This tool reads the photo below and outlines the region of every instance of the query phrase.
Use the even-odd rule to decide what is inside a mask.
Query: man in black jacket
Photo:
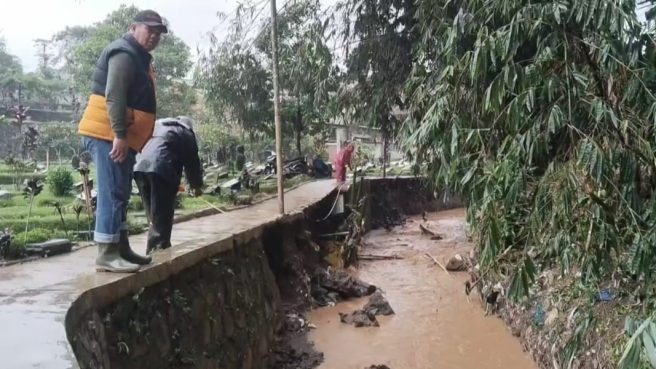
[[[134,176],[140,191],[146,213],[150,224],[147,245],[147,252],[170,247],[170,242],[176,196],[179,191],[183,168],[188,185],[196,197],[202,195],[203,178],[197,143],[191,118],[182,117],[160,119],[156,122],[153,136],[144,148],[134,169]]]

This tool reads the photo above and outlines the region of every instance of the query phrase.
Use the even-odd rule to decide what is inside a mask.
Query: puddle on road
[[[361,369],[383,364],[396,369],[536,369],[535,365],[516,338],[512,336],[502,321],[494,316],[487,317],[479,301],[472,294],[470,303],[463,291],[467,273],[446,273],[423,255],[428,252],[445,265],[449,257],[457,253],[467,255],[471,246],[467,241],[464,208],[428,214],[429,227],[445,237],[439,241],[433,241],[427,236],[422,236],[419,226],[422,217],[411,217],[405,225],[389,232],[382,230],[371,231],[365,239],[367,246],[361,250],[361,254],[400,255],[402,260],[364,261],[357,272],[358,277],[381,288],[396,314],[391,316],[379,316],[380,327],[359,328],[341,323],[338,312],[349,313],[362,307],[369,298],[348,301],[333,307],[316,309],[309,314],[310,321],[318,328],[310,332],[310,338],[315,344],[317,350],[324,353],[325,360],[319,369]]]

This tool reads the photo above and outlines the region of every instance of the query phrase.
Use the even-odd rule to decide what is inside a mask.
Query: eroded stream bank
[[[405,224],[388,231],[382,229],[368,232],[359,253],[374,258],[389,256],[399,259],[361,260],[358,269],[350,269],[351,274],[380,288],[394,310],[396,315],[377,317],[380,327],[355,327],[341,322],[339,313],[349,313],[361,308],[370,298],[354,299],[339,303],[335,306],[316,309],[308,314],[308,321],[317,328],[310,330],[309,337],[324,359],[320,369],[361,369],[376,365],[385,365],[392,369],[468,369],[483,368],[532,369],[536,367],[517,339],[511,335],[503,321],[492,315],[487,316],[480,302],[473,294],[468,299],[463,290],[468,276],[467,272],[447,273],[431,260],[431,255],[444,265],[456,253],[467,255],[472,245],[467,241],[465,216],[463,208],[427,214],[425,222],[422,216],[409,217]],[[438,241],[422,233],[419,224],[424,224],[443,238]]]

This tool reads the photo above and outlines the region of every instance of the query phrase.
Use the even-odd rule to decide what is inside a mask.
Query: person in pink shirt
[[[338,182],[345,182],[346,176],[346,165],[351,169],[351,163],[352,155],[354,151],[354,146],[351,142],[348,145],[339,151],[335,158],[334,164],[335,172],[335,177]]]

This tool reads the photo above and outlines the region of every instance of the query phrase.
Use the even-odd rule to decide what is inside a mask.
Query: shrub
[[[0,172],[0,185],[13,185],[17,183],[22,184],[25,180],[34,178],[43,180],[46,177],[40,173],[22,173],[24,172],[19,173],[5,172]]]
[[[72,174],[69,170],[64,167],[57,167],[49,172],[47,179],[48,184],[51,192],[56,196],[64,196],[68,194],[73,188],[74,182]]]
[[[184,206],[183,202],[186,195],[181,193],[177,193],[179,194],[175,197],[174,209],[180,209],[184,208]]]
[[[13,241],[16,241],[12,239],[11,243],[7,248],[3,250],[3,254],[2,256],[3,258],[8,260],[21,258],[25,256],[25,250],[24,245],[19,244]]]
[[[16,204],[15,200],[11,199],[6,199],[8,200],[0,200],[0,208],[11,207],[15,206]]]
[[[53,237],[53,232],[47,229],[43,228],[36,228],[29,230],[27,233],[23,232],[16,233],[14,237],[13,244],[19,246],[23,246],[27,244],[33,243],[37,243],[46,241]]]
[[[133,196],[130,201],[129,205],[129,209],[136,211],[143,211],[144,209],[143,201],[142,201],[141,197],[137,196]]]
[[[39,207],[53,207],[54,205],[58,200],[54,198],[50,197],[44,197],[46,198],[41,198],[37,200],[36,201],[36,206]]]

